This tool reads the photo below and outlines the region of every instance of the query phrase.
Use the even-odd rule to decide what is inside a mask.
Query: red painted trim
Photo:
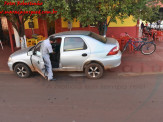
[[[45,36],[46,39],[48,37],[48,33],[47,24],[46,20],[43,20],[43,25]]]
[[[55,33],[63,32],[62,31],[62,29],[61,18],[60,18],[56,20],[55,23]]]
[[[107,37],[111,37],[120,38],[120,34],[125,32],[130,33],[128,34],[134,37],[137,37],[138,35],[139,28],[136,26],[132,26],[134,27],[108,27],[107,32]],[[91,31],[97,33],[99,33],[97,28],[96,27],[92,27],[88,26],[89,27],[82,28],[80,27],[76,28],[72,28],[72,32],[74,30],[82,30]],[[69,31],[69,29],[67,28],[59,28],[58,26],[57,30],[61,30],[56,32],[56,33],[64,31]]]
[[[133,26],[135,27],[109,27],[107,32],[107,36],[110,37],[120,38],[120,34],[126,32],[131,36],[133,37],[137,37],[138,36],[137,31],[138,31],[137,26]]]
[[[10,23],[7,19],[8,27],[8,29],[10,41],[11,47],[11,51],[14,52],[14,44],[12,43],[14,43],[12,38],[12,34],[13,30],[12,31],[12,26],[11,21]]]

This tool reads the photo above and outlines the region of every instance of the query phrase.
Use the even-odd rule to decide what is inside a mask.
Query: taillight
[[[107,55],[107,56],[112,55],[114,55],[118,53],[119,52],[119,48],[117,46],[112,49],[111,50]]]

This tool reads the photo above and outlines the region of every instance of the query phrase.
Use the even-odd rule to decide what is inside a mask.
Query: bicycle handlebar
[[[128,37],[132,38],[134,37],[131,37],[126,31],[125,33]]]
[[[126,36],[127,36],[131,39],[137,40],[137,38],[132,37],[126,32],[125,31]]]
[[[127,32],[125,32],[126,36],[128,36],[130,39],[139,40],[139,38],[135,38],[130,36]],[[142,38],[141,37],[141,39],[142,39]]]

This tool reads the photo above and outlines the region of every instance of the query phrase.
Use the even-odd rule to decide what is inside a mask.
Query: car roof
[[[86,35],[86,36],[90,35],[91,32],[89,31],[64,31],[66,32],[62,32],[51,35],[50,38],[52,36],[56,36],[69,35]]]

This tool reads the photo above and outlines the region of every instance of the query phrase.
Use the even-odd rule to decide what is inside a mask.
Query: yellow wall
[[[124,20],[123,24],[120,19],[117,18],[117,23],[111,22],[109,26],[110,27],[131,27],[136,26],[137,22],[135,21],[134,23],[133,18],[133,16],[128,17],[130,18],[124,19]],[[62,28],[68,28],[68,22],[63,20],[65,19],[64,18],[60,19],[62,20]],[[72,24],[72,27],[80,27],[80,23],[78,20],[77,23],[75,18]],[[110,17],[109,18],[108,16],[107,21],[109,21]]]
[[[109,26],[110,27],[129,27],[136,26],[137,22],[134,22],[133,20],[133,16],[128,17],[130,18],[124,19],[124,20],[123,24],[120,19],[117,18],[117,23],[111,22]],[[38,18],[36,17],[35,16],[33,20],[34,24],[34,29],[38,29],[39,28],[38,23]],[[78,20],[77,22],[75,18],[73,22],[72,21],[72,26],[73,28],[78,27],[80,27],[80,23]],[[68,22],[63,20],[65,19],[63,18],[61,18],[62,24],[62,28],[68,28]],[[24,26],[25,24],[25,29],[30,29],[28,25],[28,23],[30,20],[29,19],[25,22]],[[109,21],[110,17],[109,18],[108,16],[107,21]]]
[[[137,24],[136,20],[134,23],[133,18],[133,16],[130,16],[129,18],[122,20],[125,22],[121,22],[121,20],[117,18],[117,23],[113,22],[110,23],[109,27],[130,27],[138,25]],[[110,17],[109,18],[108,16],[107,21],[109,21]]]
[[[34,29],[38,29],[39,28],[38,25],[38,18],[36,17],[33,18],[34,25]],[[30,29],[28,23],[29,21],[30,23],[30,19],[29,19],[24,23],[25,29]]]
[[[110,27],[129,27],[136,26],[136,24],[138,23],[133,21],[133,16],[128,17],[130,18],[124,19],[124,20],[123,24],[120,19],[117,18],[117,23],[111,22],[109,26]],[[38,18],[36,17],[35,16],[33,20],[34,24],[34,29],[38,29],[39,28],[38,23]],[[75,28],[76,27],[80,27],[80,23],[78,20],[77,22],[75,18],[72,24],[72,27]],[[65,19],[63,18],[61,19],[62,23],[62,28],[68,28],[68,22],[63,20]],[[30,20],[29,19],[25,22],[24,26],[25,24],[25,29],[30,29],[28,25],[28,23]],[[108,16],[107,21],[109,21],[110,17],[109,18]]]
[[[78,20],[77,22],[75,18],[72,23],[72,27],[80,27],[80,22]],[[68,28],[68,22],[63,20],[65,19],[63,18],[61,18],[62,24],[62,28]]]

